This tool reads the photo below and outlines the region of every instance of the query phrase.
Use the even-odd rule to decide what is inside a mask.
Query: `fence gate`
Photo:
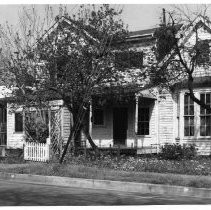
[[[28,160],[35,161],[45,162],[49,160],[49,144],[39,143],[30,142],[26,142],[24,145],[24,160]]]

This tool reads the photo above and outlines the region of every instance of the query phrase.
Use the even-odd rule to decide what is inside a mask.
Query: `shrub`
[[[178,144],[165,144],[163,147],[162,145],[160,157],[163,159],[170,160],[174,160],[189,159],[193,159],[196,155],[197,151],[195,146],[193,145],[189,145],[183,144],[183,146]]]

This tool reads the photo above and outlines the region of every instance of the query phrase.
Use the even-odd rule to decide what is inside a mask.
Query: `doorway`
[[[124,107],[113,108],[113,135],[114,145],[125,145],[126,143],[127,136],[128,120],[128,108]]]

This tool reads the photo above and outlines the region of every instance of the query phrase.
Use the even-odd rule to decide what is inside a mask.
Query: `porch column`
[[[92,138],[92,101],[90,101],[90,105],[89,116],[89,133]]]
[[[48,118],[49,122],[48,123],[49,127],[48,125],[49,129],[48,127],[49,131],[49,135],[47,139],[47,142],[45,143],[50,144],[51,142],[51,125],[52,127],[51,122],[51,108],[49,108],[48,111],[48,116],[49,116]]]
[[[138,95],[135,95],[135,134],[137,134],[138,130],[138,100],[139,102],[138,98],[139,99]]]
[[[158,154],[159,151],[159,145],[160,147],[159,143],[160,145],[159,134],[159,97],[158,95],[155,101],[155,116],[156,130],[157,147],[156,148]]]

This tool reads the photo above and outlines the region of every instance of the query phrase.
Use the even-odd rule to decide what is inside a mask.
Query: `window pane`
[[[205,114],[205,109],[201,107],[200,108],[200,114]]]
[[[189,126],[189,117],[184,117],[184,126],[187,127]]]
[[[200,134],[201,136],[205,136],[206,135],[205,130],[205,126],[200,126]]]
[[[193,136],[194,136],[194,126],[190,126],[190,134],[188,135]]]
[[[203,116],[202,118],[201,116],[201,126],[204,126],[205,124],[205,119],[207,119]]]
[[[189,115],[194,115],[194,106],[192,104],[189,108]]]
[[[188,106],[185,106],[184,109],[184,115],[188,115],[189,114],[188,110]]]
[[[184,104],[187,105],[188,104],[188,100],[189,96],[188,95],[184,95]]]
[[[194,126],[194,117],[190,117],[189,121],[189,125]]]
[[[206,116],[206,125],[209,126],[210,126],[210,116]]]
[[[210,93],[206,94],[206,104],[210,104],[210,94],[208,94]]]
[[[184,136],[189,136],[189,127],[184,127]]]
[[[205,94],[200,94],[200,100],[205,103]]]
[[[190,97],[189,95],[190,103],[192,106],[194,103],[194,102]]]
[[[15,113],[15,132],[23,132],[23,118],[22,113]]]

